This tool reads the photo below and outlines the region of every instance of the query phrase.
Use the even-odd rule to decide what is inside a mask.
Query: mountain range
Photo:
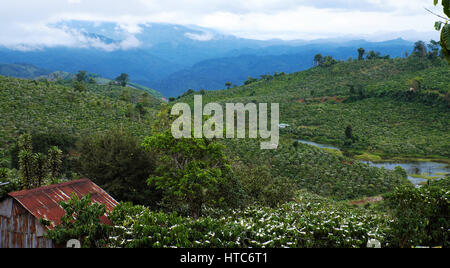
[[[155,23],[139,25],[137,29],[127,29],[115,23],[104,23],[80,21],[63,21],[52,26],[77,36],[80,41],[79,46],[61,47],[43,47],[20,49],[0,47],[0,63],[14,64],[19,63],[31,64],[49,72],[60,71],[75,73],[80,70],[96,73],[105,78],[113,79],[122,73],[129,73],[131,81],[157,90],[167,97],[175,97],[190,89],[224,89],[226,81],[239,86],[250,77],[256,77],[263,74],[278,72],[291,73],[307,69],[313,66],[314,55],[320,53],[342,60],[352,57],[357,58],[357,48],[362,47],[367,51],[375,50],[384,55],[388,54],[394,57],[401,57],[412,50],[413,42],[400,39],[381,42],[371,42],[363,40],[349,40],[337,39],[308,41],[298,40],[293,41],[273,40],[254,40],[223,34],[214,30],[200,27]],[[0,68],[0,74],[4,74]]]

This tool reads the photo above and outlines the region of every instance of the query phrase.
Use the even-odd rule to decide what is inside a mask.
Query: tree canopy
[[[158,164],[154,174],[149,178],[148,183],[164,193],[164,201],[172,208],[178,208],[185,204],[191,216],[196,218],[202,215],[202,207],[204,204],[217,205],[226,199],[226,194],[221,191],[229,185],[227,173],[231,172],[231,167],[224,152],[223,145],[205,138],[197,139],[175,139],[170,131],[168,130],[146,138],[143,143],[144,148],[149,152],[158,156]]]
[[[129,75],[125,73],[123,73],[115,79],[121,86],[125,87],[129,82]]]

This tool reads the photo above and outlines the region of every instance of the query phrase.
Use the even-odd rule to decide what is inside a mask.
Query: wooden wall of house
[[[45,238],[44,235],[46,231],[44,228],[34,216],[21,206],[18,202],[11,198],[8,198],[0,203],[0,248],[52,248],[53,244],[51,240]]]

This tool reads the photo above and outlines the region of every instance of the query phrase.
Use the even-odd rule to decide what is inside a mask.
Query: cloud
[[[214,38],[214,34],[207,32],[205,32],[200,34],[194,33],[185,33],[185,36],[193,40],[202,41],[209,41],[213,39]]]
[[[133,35],[129,35],[126,39],[121,42],[120,41],[119,48],[125,50],[139,47],[141,44],[141,42]]]
[[[68,0],[66,1],[70,4],[81,4],[82,2],[82,0]]]
[[[249,13],[244,15],[225,12],[219,12],[207,15],[203,19],[200,23],[201,26],[214,28],[227,32],[232,32],[240,36],[261,39],[275,38],[288,39],[311,39],[343,36],[348,35],[367,35],[379,32],[398,32],[414,30],[421,32],[429,32],[433,31],[434,18],[425,12],[422,14],[401,14],[403,13],[393,14],[391,12],[361,11],[322,9],[311,7],[299,7],[295,9],[282,11],[275,14],[253,13]]]
[[[75,0],[42,0],[38,1],[17,0],[4,2],[0,11],[0,45],[22,49],[40,48],[46,46],[92,46],[107,50],[136,48],[140,44],[135,35],[141,32],[141,24],[152,22],[160,22],[187,25],[196,25],[247,38],[264,39],[278,38],[283,39],[311,39],[344,36],[365,36],[381,32],[404,32],[413,30],[417,32],[433,32],[435,17],[424,10],[424,6],[434,9],[431,1],[415,0],[245,0],[127,0],[93,0],[89,1]],[[79,33],[51,26],[65,20],[77,20],[99,22],[116,22],[126,37],[118,44],[106,43],[97,38],[89,38]],[[186,35],[190,38],[202,41],[212,38],[211,34],[195,34]],[[435,9],[438,13],[442,10]]]

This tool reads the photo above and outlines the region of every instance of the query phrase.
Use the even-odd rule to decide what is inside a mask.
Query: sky
[[[324,38],[349,37],[361,37],[367,39],[392,39],[400,37],[410,40],[439,38],[439,34],[433,28],[436,17],[424,10],[425,6],[442,15],[442,8],[433,8],[433,0],[184,0],[69,0],[0,0],[0,46],[19,48],[50,46],[96,46],[96,40],[90,40],[71,29],[60,29],[50,26],[55,23],[66,20],[80,20],[100,22],[116,22],[130,35],[121,45],[110,49],[138,47],[139,43],[133,36],[140,31],[140,24],[152,22],[160,22],[187,25],[196,25],[240,37],[263,40],[272,39],[292,40],[296,39],[309,40]]]

